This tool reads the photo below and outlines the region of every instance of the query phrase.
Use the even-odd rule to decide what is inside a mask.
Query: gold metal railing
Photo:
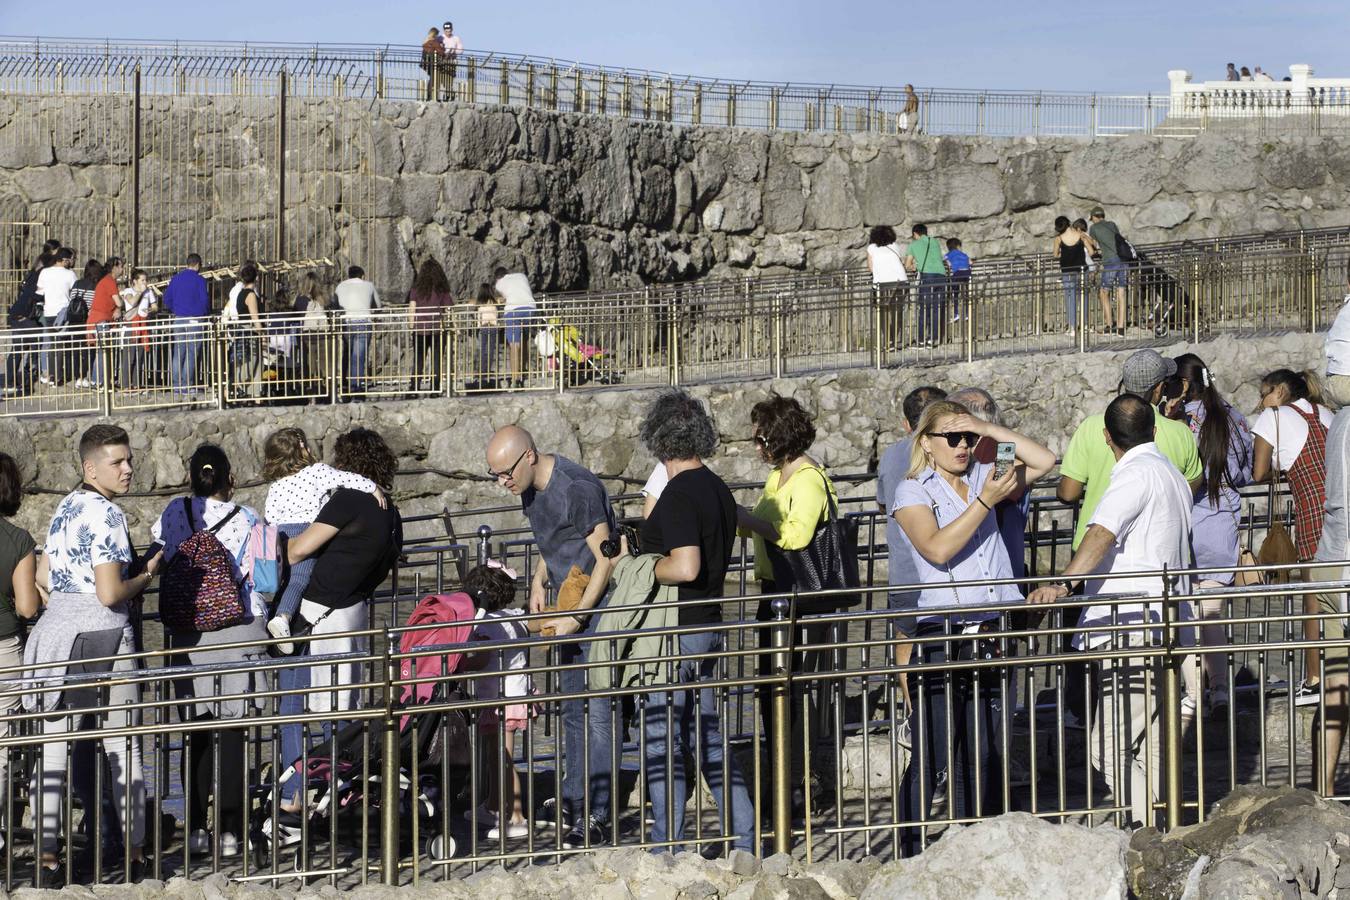
[[[94,328],[11,329],[0,338],[8,387],[0,415],[37,415],[184,407],[215,407],[454,396],[504,390],[557,391],[618,384],[655,386],[734,378],[793,375],[828,369],[971,360],[993,354],[1137,347],[1154,341],[1317,330],[1329,323],[1340,273],[1330,272],[1325,252],[1285,250],[1182,255],[1168,265],[1131,266],[1125,287],[1125,334],[1106,330],[1094,274],[1066,278],[1057,270],[879,286],[855,279],[822,277],[793,286],[747,282],[736,292],[652,291],[648,297],[597,297],[588,302],[552,302],[517,321],[484,325],[477,307],[461,306],[442,311],[376,310],[367,317],[268,314],[259,323],[160,319],[132,327],[118,321]],[[39,379],[43,357],[52,367],[49,385]]]
[[[1339,579],[1206,591],[1222,600],[1222,642],[1197,647],[1178,594],[1077,598],[1044,608],[1012,604],[926,608],[916,637],[902,630],[898,611],[886,608],[887,586],[867,590],[861,608],[812,614],[825,595],[728,598],[718,624],[648,628],[650,674],[634,682],[599,688],[595,679],[618,666],[595,658],[597,647],[626,647],[626,634],[606,629],[607,610],[580,639],[544,637],[472,644],[482,658],[526,651],[537,693],[508,699],[532,709],[519,732],[504,730],[504,699],[482,689],[496,673],[458,664],[464,644],[398,648],[413,627],[385,624],[386,607],[372,607],[370,627],[354,634],[365,647],[350,654],[184,667],[160,650],[135,654],[137,666],[99,675],[66,676],[66,688],[92,683],[102,690],[134,685],[140,699],[131,707],[90,706],[104,742],[126,735],[142,743],[148,756],[147,875],[198,877],[217,870],[242,881],[320,878],[347,885],[378,876],[386,885],[457,876],[497,862],[551,861],[601,846],[729,848],[733,844],[813,858],[912,854],[945,828],[1017,808],[1054,821],[1129,821],[1128,770],[1138,760],[1150,818],[1169,828],[1203,817],[1210,801],[1243,783],[1303,785],[1327,764],[1308,729],[1345,709],[1333,663],[1350,649],[1344,637],[1302,638],[1302,621],[1317,620],[1329,630],[1344,612],[1303,613],[1304,595],[1343,595],[1350,583]],[[98,799],[106,789],[131,790],[130,781],[103,780],[61,792],[66,863],[92,862],[95,881],[122,880],[131,851],[75,838],[113,831]],[[295,675],[355,665],[349,684],[363,699],[339,718],[352,725],[337,743],[303,743],[296,760],[281,756],[282,728],[333,721],[307,710],[319,692]],[[1127,658],[1140,680],[1132,695],[1150,708],[1135,757],[1092,760],[1092,736],[1127,737],[1125,722],[1091,699],[1110,695]],[[564,849],[564,828],[539,820],[541,800],[560,791],[568,768],[581,769],[586,809],[615,827]],[[523,834],[487,836],[480,800],[507,801],[505,781],[493,776],[492,746],[506,745],[522,775]],[[32,750],[40,713],[7,715],[0,750],[9,755],[10,800],[21,799]],[[215,682],[212,702],[249,701],[243,717],[187,720],[172,686],[187,676]],[[205,785],[179,774],[175,760],[202,742],[219,749],[227,732],[243,734],[244,759],[220,760]],[[6,823],[6,890],[33,877],[33,833],[16,815]],[[676,748],[660,738],[692,684],[704,693],[692,713],[708,743]],[[1307,646],[1333,664],[1314,703],[1296,707],[1289,692]],[[1227,658],[1226,707],[1206,710],[1203,679],[1184,688],[1200,654]],[[585,700],[584,727],[593,742],[578,761],[561,748],[563,705]],[[229,855],[219,827],[222,802],[235,799],[248,816],[250,837]],[[737,767],[740,809],[718,816],[718,756]],[[11,704],[32,691],[20,666],[0,668],[0,702]],[[287,820],[281,806],[282,786],[299,775],[305,814]],[[963,739],[947,726],[972,707],[978,748],[962,758]],[[686,750],[693,755],[687,804],[667,787]],[[192,790],[213,794],[211,819],[195,822],[182,804]],[[1092,627],[1076,625],[1069,613],[1088,604],[1110,607],[1109,618]],[[221,766],[244,765],[238,798],[220,797]],[[246,672],[262,686],[243,694],[219,689],[225,678]],[[418,683],[439,688],[428,703],[409,705],[400,696]],[[1065,644],[1073,634],[1104,637],[1107,643],[1073,652]],[[987,615],[994,625],[979,635],[963,634],[958,624]],[[1163,586],[1212,572],[1155,572]],[[201,827],[211,838],[194,853],[185,837]],[[896,665],[896,651],[914,646],[914,662]],[[631,705],[639,718],[635,739],[627,736]],[[1259,639],[1240,637],[1246,624],[1262,626]],[[668,826],[688,822],[681,838]]]

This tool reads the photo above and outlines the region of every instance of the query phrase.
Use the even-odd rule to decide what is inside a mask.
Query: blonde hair
[[[264,458],[262,472],[264,479],[270,482],[296,473],[317,461],[310,449],[306,434],[301,428],[287,427],[278,430],[267,437],[264,446]]]
[[[300,294],[308,297],[312,303],[326,309],[328,303],[328,292],[326,287],[313,271],[308,271],[302,277],[300,285]]]
[[[947,417],[959,415],[970,415],[969,410],[961,404],[950,400],[938,400],[928,405],[921,415],[912,435],[910,460],[906,478],[914,478],[930,466],[929,459],[921,444],[920,439],[933,433],[939,420]]]

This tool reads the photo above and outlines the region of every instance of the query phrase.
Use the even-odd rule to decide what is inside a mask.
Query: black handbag
[[[802,593],[836,589],[860,587],[858,555],[858,523],[856,519],[839,516],[836,502],[823,472],[816,470],[826,482],[827,518],[816,529],[809,544],[800,550],[784,550],[769,542],[765,544],[773,568],[775,589],[780,592],[796,591]],[[799,612],[806,614],[828,613],[856,605],[862,597],[858,592],[822,598],[809,598],[799,601]]]

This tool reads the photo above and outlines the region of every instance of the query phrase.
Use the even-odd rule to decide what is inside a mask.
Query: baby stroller
[[[444,677],[455,673],[463,661],[463,649],[449,649],[466,643],[471,637],[476,608],[467,593],[425,596],[410,614],[408,626],[427,626],[401,634],[400,653],[410,653],[420,649],[446,647],[448,651],[402,660],[400,703],[407,712],[399,718],[399,775],[397,820],[407,822],[415,815],[425,827],[433,822],[447,798],[456,796],[467,775],[468,724],[462,712],[413,713],[417,705],[442,704],[458,697],[454,685]],[[366,720],[351,723],[289,765],[277,779],[278,786],[302,777],[311,843],[331,840],[358,849],[364,832],[367,841],[376,841],[380,832],[382,747],[377,722]],[[306,824],[299,813],[280,812],[273,821],[270,785],[260,799],[253,837],[261,852],[296,846],[302,842]],[[412,828],[400,829],[400,852],[411,851]],[[443,784],[442,774],[448,763],[454,785]],[[295,865],[302,872],[305,863],[297,851]]]
[[[561,370],[565,385],[575,387],[594,381],[602,385],[617,385],[623,381],[623,372],[606,368],[606,351],[596,345],[583,342],[580,331],[576,326],[563,324],[560,319],[550,318],[535,337],[535,344],[540,356],[544,358],[549,372]]]

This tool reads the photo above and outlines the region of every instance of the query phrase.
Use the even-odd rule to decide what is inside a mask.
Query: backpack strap
[[[199,530],[195,528],[192,506],[192,498],[184,496],[183,501],[188,524],[195,534],[202,530],[212,534],[217,533],[240,512],[240,507],[236,504],[229,513],[213,526]]]

